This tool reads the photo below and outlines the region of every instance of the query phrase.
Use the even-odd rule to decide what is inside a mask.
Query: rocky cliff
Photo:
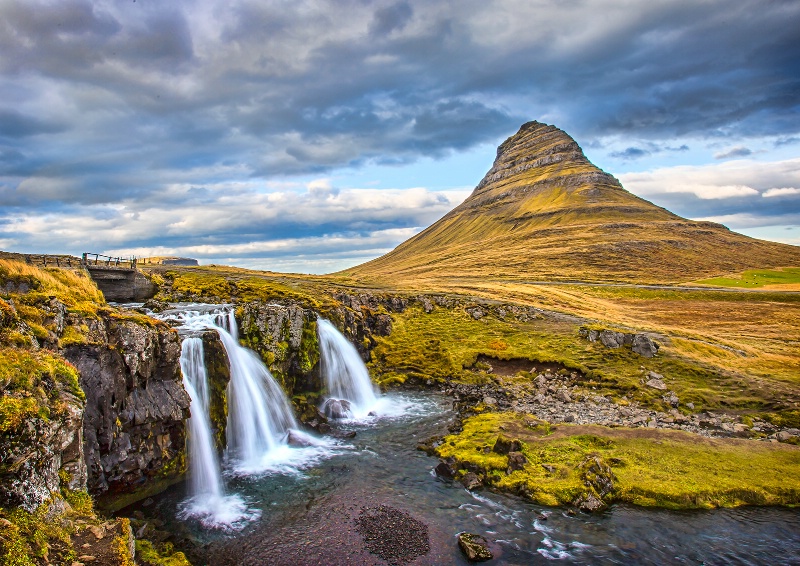
[[[61,488],[87,489],[95,495],[129,493],[146,494],[149,489],[180,477],[185,468],[184,441],[189,399],[183,388],[179,365],[180,340],[175,330],[146,316],[106,306],[102,296],[84,272],[59,269],[46,270],[3,259],[0,263],[0,286],[2,290],[0,336],[0,433],[3,438],[0,448],[0,503],[34,509]]]
[[[179,364],[181,344],[177,333],[163,326],[116,320],[110,317],[101,319],[101,339],[93,343],[70,346],[64,350],[64,356],[79,370],[81,387],[86,393],[86,406],[84,416],[84,456],[88,469],[88,489],[93,494],[128,492],[141,489],[147,481],[178,479],[185,470],[185,420],[189,415],[189,398],[183,387]]]
[[[366,281],[389,279],[399,284],[417,286],[426,279],[466,277],[515,279],[613,281],[659,283],[688,281],[751,268],[790,266],[800,264],[800,247],[758,240],[737,234],[718,224],[686,220],[626,191],[616,178],[591,164],[575,140],[557,127],[531,121],[500,145],[493,165],[468,198],[439,221],[383,256],[342,273]]]

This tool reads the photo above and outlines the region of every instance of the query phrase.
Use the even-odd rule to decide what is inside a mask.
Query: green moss
[[[462,433],[446,437],[437,451],[442,458],[450,456],[486,470],[487,476],[503,474],[493,485],[500,489],[522,493],[537,503],[549,505],[570,503],[585,490],[586,472],[581,466],[588,458],[597,456],[611,465],[616,479],[614,492],[610,499],[645,506],[655,506],[677,509],[748,505],[800,505],[800,448],[741,440],[706,439],[678,431],[651,431],[558,425],[548,436],[541,428],[525,426],[531,418],[507,413],[487,413],[466,419]],[[501,433],[514,436],[523,441],[523,452],[528,461],[524,469],[505,476],[506,456],[484,452]]]
[[[163,543],[157,546],[151,542],[146,540],[136,540],[136,559],[144,566],[191,566],[191,564],[182,552],[176,552],[171,543]]]
[[[30,351],[13,348],[0,348],[0,384],[3,384],[3,392],[0,396],[0,432],[7,433],[16,429],[24,420],[36,416],[47,419],[52,414],[59,414],[65,409],[60,398],[60,390],[64,389],[80,399],[86,399],[79,385],[77,370],[70,364],[58,356],[40,351]]]
[[[80,329],[73,326],[66,326],[60,340],[60,346],[63,348],[74,345],[80,345],[85,344],[89,341],[87,337]]]
[[[76,521],[89,522],[97,522],[91,507],[83,502],[89,496],[84,493],[80,495],[70,492],[69,506],[62,512],[54,511],[61,507],[60,496],[55,495],[32,513],[28,512],[21,508],[7,509],[0,508],[0,518],[5,519],[0,526],[0,564],[18,566],[30,566],[43,563],[60,564],[71,564],[77,559],[77,553],[72,544],[71,536],[76,530]],[[73,506],[72,501],[82,503]]]
[[[300,371],[306,373],[311,372],[320,360],[320,348],[318,338],[316,321],[311,320],[304,323],[301,339],[301,343],[299,355],[299,363]]]

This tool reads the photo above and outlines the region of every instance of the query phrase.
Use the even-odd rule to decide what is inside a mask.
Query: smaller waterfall
[[[217,331],[227,352],[230,364],[231,380],[228,386],[228,421],[227,428],[228,450],[227,455],[248,467],[262,459],[267,453],[284,443],[289,430],[298,426],[286,396],[267,368],[254,352],[239,345],[232,335],[222,328],[216,327]]]
[[[371,411],[378,401],[374,386],[371,381],[368,371],[356,349],[329,321],[319,318],[317,322],[321,354],[321,368],[327,389],[329,398],[324,406],[326,413],[334,418],[347,417],[363,418]]]
[[[218,497],[223,496],[223,490],[219,463],[214,445],[208,414],[209,414],[208,383],[205,365],[202,339],[197,337],[189,337],[183,340],[180,362],[185,387],[191,399],[191,417],[188,421],[189,429],[189,440],[188,444],[191,490],[192,496],[207,495]]]

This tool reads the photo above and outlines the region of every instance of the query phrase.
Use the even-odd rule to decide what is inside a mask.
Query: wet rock
[[[356,431],[341,431],[335,430],[330,433],[334,438],[343,439],[351,439],[356,437],[357,435]]]
[[[437,476],[447,479],[452,479],[455,475],[456,471],[452,463],[445,461],[440,461],[438,465],[434,469]]]
[[[512,452],[520,452],[522,448],[521,442],[516,439],[513,440],[508,438],[503,435],[499,435],[492,449],[495,453],[506,455]]]
[[[524,467],[528,462],[527,458],[520,452],[510,452],[508,455],[508,465],[507,474],[520,470],[524,469]]]
[[[481,488],[483,484],[478,477],[474,472],[467,472],[461,480],[461,482],[467,490],[472,491],[476,489]]]
[[[161,301],[153,299],[149,299],[143,303],[142,308],[149,310],[156,313],[160,313],[170,308],[169,303],[165,301]]]
[[[322,408],[323,413],[329,418],[334,419],[342,419],[350,417],[351,406],[349,401],[344,399],[341,400],[332,398],[325,401]]]
[[[573,503],[576,507],[582,511],[589,512],[596,512],[605,508],[606,504],[593,493],[584,493],[576,499]]]
[[[631,347],[632,351],[644,357],[651,358],[655,356],[659,349],[659,345],[644,334],[636,334],[633,339]]]
[[[287,436],[287,445],[295,447],[306,447],[311,446],[314,444],[309,437],[294,430],[290,430]]]
[[[458,540],[459,547],[466,558],[472,562],[478,562],[490,560],[494,557],[489,549],[488,542],[485,538],[479,535],[470,533],[459,533]]]

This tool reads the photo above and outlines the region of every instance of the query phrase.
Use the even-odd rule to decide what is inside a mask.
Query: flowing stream
[[[749,508],[678,512],[618,505],[601,514],[569,516],[564,510],[533,505],[512,497],[487,491],[470,493],[457,483],[441,480],[431,473],[438,460],[416,449],[417,442],[445,432],[454,417],[449,408],[451,400],[437,394],[415,393],[391,393],[388,400],[405,409],[394,416],[336,422],[338,431],[356,431],[357,437],[332,447],[317,460],[258,476],[230,478],[229,487],[242,494],[262,516],[237,533],[205,529],[193,521],[180,520],[178,510],[186,495],[187,485],[174,486],[149,505],[135,508],[162,521],[197,564],[224,566],[325,564],[330,565],[387,564],[364,550],[364,542],[353,524],[362,508],[385,504],[404,510],[428,525],[431,551],[412,563],[416,565],[469,565],[458,550],[455,537],[461,530],[481,534],[491,541],[496,558],[487,564],[515,565],[561,563],[580,564],[796,564],[800,553],[800,511],[781,508]]]
[[[140,512],[172,534],[172,539],[196,563],[216,566],[285,565],[381,565],[387,563],[368,552],[355,524],[361,510],[385,504],[405,511],[428,526],[431,550],[411,563],[417,565],[469,564],[459,552],[455,536],[465,530],[488,538],[496,559],[488,563],[513,565],[557,563],[582,564],[796,564],[800,562],[800,510],[769,507],[676,512],[617,505],[602,513],[569,515],[565,510],[534,505],[513,497],[487,491],[469,492],[459,484],[437,478],[432,471],[438,461],[415,448],[419,442],[445,433],[455,417],[449,407],[452,401],[439,393],[394,393],[374,398],[385,410],[363,417],[371,403],[360,404],[357,396],[349,399],[359,408],[351,417],[332,421],[336,434],[357,433],[349,440],[316,439],[306,448],[289,448],[280,438],[281,431],[290,430],[294,422],[279,409],[277,417],[252,417],[251,423],[260,428],[254,440],[241,441],[222,465],[222,478],[192,467],[191,480],[121,512],[126,516]],[[192,400],[191,435],[202,443],[203,431],[195,432],[195,426],[207,426],[194,410],[203,400],[196,342],[184,342],[182,364]],[[235,322],[227,312],[185,315],[184,329],[212,328],[234,340]],[[250,357],[242,354],[243,372],[255,373],[263,383],[264,375],[248,366]],[[244,465],[247,447],[256,446],[252,468]],[[339,391],[328,385],[331,396],[347,399],[347,386]],[[267,386],[259,394],[274,402],[274,392]]]

